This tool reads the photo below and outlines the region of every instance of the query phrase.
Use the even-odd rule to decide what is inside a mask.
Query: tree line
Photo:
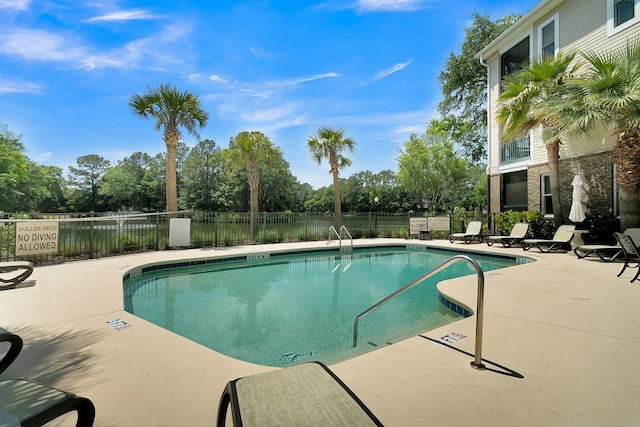
[[[69,167],[65,177],[62,168],[37,164],[29,159],[19,138],[4,125],[0,125],[0,136],[0,212],[98,212],[123,210],[164,211],[166,206],[165,179],[166,154],[136,152],[114,164],[97,154],[88,154],[77,158],[76,165]],[[398,159],[399,171],[385,170],[379,172],[361,171],[344,178],[338,177],[342,212],[397,212],[452,209],[457,206],[470,210],[482,205],[486,187],[481,166],[472,167],[454,154],[452,141],[439,139],[430,130],[423,135],[413,135]],[[250,182],[246,162],[238,157],[236,141],[223,149],[213,141],[206,138],[190,148],[180,141],[176,148],[176,167],[178,208],[182,210],[250,212]],[[333,212],[335,208],[334,185],[314,189],[310,184],[300,182],[291,172],[290,165],[277,146],[269,143],[268,156],[257,164],[259,182],[257,204],[260,211],[277,212]],[[424,174],[414,172],[421,164]],[[464,182],[459,178],[473,172]],[[434,191],[424,189],[433,186]]]

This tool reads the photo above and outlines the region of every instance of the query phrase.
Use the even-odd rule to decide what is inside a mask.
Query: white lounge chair
[[[526,238],[526,233],[527,235],[529,225],[526,223],[518,223],[513,226],[513,228],[508,236],[489,236],[485,239],[488,246],[491,246],[495,243],[499,242],[505,247],[510,247],[515,244],[519,243]]]
[[[14,288],[19,284],[25,281],[33,272],[33,263],[26,261],[9,261],[7,262],[0,262],[0,290]],[[2,277],[2,275],[8,275],[8,277]]]
[[[480,236],[482,225],[482,221],[470,221],[467,226],[466,231],[462,233],[452,233],[449,238],[452,244],[455,240],[461,240],[468,244],[474,239],[477,239],[480,244],[481,242],[481,236]]]
[[[558,250],[562,250],[566,252],[570,242],[574,235],[575,225],[561,225],[557,230],[552,239],[524,239],[521,243],[522,248],[526,251],[535,246],[542,252],[549,252]]]

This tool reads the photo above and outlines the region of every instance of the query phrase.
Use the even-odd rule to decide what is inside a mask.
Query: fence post
[[[219,220],[218,216],[218,212],[214,212],[214,247],[217,247],[218,245],[218,224]]]
[[[92,259],[94,258],[93,244],[94,236],[93,230],[94,230],[94,223],[93,219],[91,219],[90,218],[89,233],[89,258]],[[90,211],[89,216],[92,218],[94,217],[94,211]]]
[[[156,212],[155,219],[155,250],[158,251],[159,251],[159,229],[160,219],[159,221],[160,214],[157,210]]]

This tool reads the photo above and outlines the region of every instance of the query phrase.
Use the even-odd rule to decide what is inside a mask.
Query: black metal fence
[[[41,214],[18,215],[4,214],[0,221],[0,261],[13,260],[28,260],[38,264],[50,264],[76,260],[96,258],[121,254],[170,249],[169,218],[190,218],[189,247],[213,247],[286,242],[317,241],[338,238],[331,227],[336,225],[335,214],[307,213],[260,213],[258,219],[258,230],[255,236],[251,236],[251,217],[249,213],[181,212],[172,214],[114,213],[105,214],[87,213],[65,214]],[[342,213],[340,223],[354,239],[365,238],[418,238],[418,234],[410,234],[410,218],[422,218],[426,215],[414,213],[367,213]],[[25,255],[16,252],[16,246],[25,243],[17,241],[16,230],[26,224],[38,224],[37,220],[57,222],[57,251],[43,254]],[[431,238],[447,238],[450,233],[463,231],[470,220],[481,220],[487,232],[494,230],[492,218],[486,214],[465,212],[449,214],[449,230],[431,230]],[[340,237],[349,238],[343,230]]]

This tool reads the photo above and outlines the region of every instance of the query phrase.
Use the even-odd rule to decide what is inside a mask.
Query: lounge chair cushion
[[[456,240],[461,240],[468,244],[474,239],[476,239],[481,243],[481,239],[480,235],[482,227],[482,221],[470,221],[467,226],[466,231],[462,233],[454,233],[450,234],[450,242],[452,243]]]
[[[535,246],[542,252],[549,252],[557,250],[562,250],[566,251],[566,247],[573,237],[573,233],[575,229],[575,225],[561,225],[557,230],[552,239],[526,239],[521,242],[522,247],[525,251]]]
[[[231,405],[234,426],[283,426],[343,426],[347,427],[364,426],[383,426],[380,422],[343,382],[324,365],[318,362],[313,362],[284,368],[274,371],[242,378],[229,382],[222,395],[218,413],[218,426],[224,427],[228,406]]]
[[[77,426],[92,426],[95,415],[95,408],[89,400],[27,379],[12,379],[0,381],[0,409],[6,411],[18,420],[21,425],[43,425],[61,415],[74,410],[78,411]]]
[[[502,236],[498,235],[494,236],[487,236],[486,241],[488,246],[492,246],[494,243],[499,242],[505,247],[510,247],[514,244],[521,242],[525,238],[528,231],[529,224],[525,223],[516,223],[513,227],[509,235],[507,236]]]

